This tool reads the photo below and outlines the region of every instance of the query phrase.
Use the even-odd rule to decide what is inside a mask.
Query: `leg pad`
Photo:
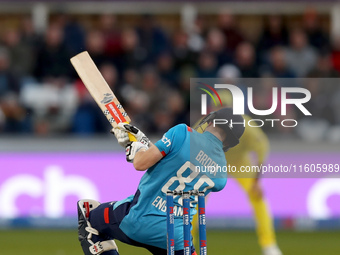
[[[107,254],[118,254],[118,249],[116,243],[112,240],[103,240],[99,237],[100,233],[90,225],[92,224],[88,220],[90,212],[98,207],[100,203],[94,200],[82,200],[78,201],[77,205],[78,209],[78,238],[81,243],[82,248],[85,255],[98,255],[104,252],[109,251],[113,251]]]

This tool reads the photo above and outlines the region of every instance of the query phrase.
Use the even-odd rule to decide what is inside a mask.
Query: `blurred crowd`
[[[95,25],[88,27],[68,15],[60,14],[52,20],[43,35],[36,32],[30,18],[23,17],[19,26],[4,29],[1,35],[0,58],[0,133],[31,133],[42,135],[71,133],[76,134],[95,134],[109,131],[109,125],[77,76],[70,63],[70,57],[85,50],[89,52],[111,88],[120,100],[135,124],[148,133],[162,133],[175,124],[189,121],[190,78],[195,77],[209,78],[218,77],[230,79],[267,77],[274,78],[337,78],[340,71],[340,39],[330,39],[330,35],[320,26],[319,17],[315,11],[308,11],[302,17],[298,26],[288,28],[283,17],[275,15],[267,15],[265,24],[261,29],[261,35],[255,43],[244,35],[238,27],[238,20],[229,11],[216,15],[215,24],[208,24],[205,20],[205,16],[198,16],[193,27],[186,30],[181,29],[173,30],[158,25],[156,18],[150,15],[139,15],[137,24],[133,26],[119,23],[116,16],[107,14],[98,16]],[[328,126],[335,126],[340,124],[340,93],[338,86],[323,86],[314,81],[301,84],[312,92],[312,98],[308,106],[314,117]],[[256,90],[254,101],[258,108],[268,109],[271,87],[261,83]],[[300,118],[298,109],[292,109],[291,115]]]

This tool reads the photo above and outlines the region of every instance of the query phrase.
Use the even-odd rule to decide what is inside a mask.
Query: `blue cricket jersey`
[[[120,228],[127,236],[136,241],[161,248],[166,249],[167,245],[166,240],[166,194],[167,190],[187,191],[195,189],[196,190],[205,191],[206,195],[212,191],[216,192],[221,190],[225,187],[227,180],[226,168],[221,168],[226,165],[222,142],[210,132],[199,133],[184,124],[180,124],[170,129],[155,145],[163,155],[162,159],[152,167],[148,169],[141,179],[136,194],[116,203],[114,208],[125,202],[129,202],[134,201],[135,203],[120,224]],[[175,229],[175,244],[176,250],[183,250],[183,221],[182,198],[179,196],[174,197]],[[197,197],[191,196],[191,219],[196,212],[195,207],[197,203]]]

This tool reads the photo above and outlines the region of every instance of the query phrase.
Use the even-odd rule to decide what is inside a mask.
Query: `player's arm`
[[[144,171],[156,164],[159,160],[161,160],[163,156],[159,150],[156,146],[152,144],[149,148],[150,149],[141,149],[136,153],[134,157],[133,164],[136,170],[140,171]]]
[[[142,171],[146,170],[154,165],[165,156],[172,152],[176,146],[173,144],[182,144],[187,128],[186,124],[181,124],[171,128],[168,132],[164,134],[162,138],[153,145],[146,136],[137,128],[128,124],[118,124],[118,127],[114,129],[114,133],[120,145],[127,148],[126,149],[127,162],[133,162],[136,170]],[[137,142],[130,142],[126,134],[128,132],[132,134],[136,137]]]
[[[257,156],[257,160],[258,166],[261,166],[265,161],[268,155],[270,146],[269,145],[269,140],[265,133],[259,128],[257,136],[257,142],[258,140],[257,146],[254,146],[254,152],[255,152]],[[257,179],[258,181],[259,175],[259,174],[258,174]]]
[[[249,128],[249,127],[245,129],[248,131],[246,138],[248,149],[256,154],[257,158],[257,162],[258,166],[261,166],[264,162],[268,154],[269,150],[269,142],[268,138],[261,128]],[[259,172],[256,176],[252,185],[251,190],[251,194],[256,198],[261,198],[263,195],[261,184],[259,180],[261,173]]]
[[[259,166],[264,163],[267,157],[269,150],[269,142],[268,138],[261,128],[248,128],[250,127],[246,128],[247,133],[245,137],[243,138],[246,140],[248,149],[256,154],[257,158],[257,165]]]
[[[185,124],[181,124],[172,128],[165,133],[162,138],[154,144],[150,144],[148,149],[140,149],[136,154],[133,162],[136,169],[141,171],[146,170],[154,165],[164,157],[171,153],[176,153],[181,146],[177,146],[182,144],[184,139],[186,135],[188,128]],[[137,143],[132,143],[132,145],[135,144]]]
[[[118,143],[126,149],[126,157],[128,162],[132,162],[136,170],[140,171],[144,171],[146,170],[158,162],[163,156],[157,147],[153,145],[143,132],[136,127],[129,124],[121,123],[116,128],[111,131],[117,137]],[[127,135],[128,133],[132,134],[136,139],[137,141],[131,143]]]

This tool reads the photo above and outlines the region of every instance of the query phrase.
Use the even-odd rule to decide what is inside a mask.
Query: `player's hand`
[[[126,147],[130,141],[128,135],[129,134],[125,131],[118,128],[113,128],[110,132],[115,135],[116,139],[117,137],[118,142],[122,147],[126,148]]]
[[[123,131],[127,132],[131,134],[136,137],[137,142],[139,142],[149,147],[150,141],[143,132],[136,127],[132,125],[124,123],[119,123],[117,127],[118,128]]]
[[[149,148],[146,145],[140,142],[130,142],[126,147],[126,160],[131,163],[132,163],[137,152],[143,149],[143,150],[147,150]]]

